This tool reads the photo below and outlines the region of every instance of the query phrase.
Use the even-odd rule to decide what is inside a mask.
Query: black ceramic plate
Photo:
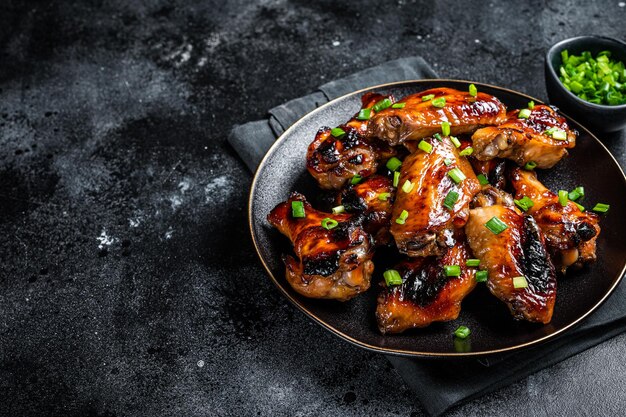
[[[336,126],[350,118],[360,108],[360,97],[366,91],[390,93],[400,97],[434,87],[451,87],[466,91],[469,82],[448,80],[422,80],[384,85],[352,93],[334,100],[305,116],[285,132],[271,148],[257,170],[251,189],[249,208],[249,219],[253,240],[261,260],[274,282],[286,297],[313,320],[335,334],[359,346],[379,352],[411,356],[460,356],[485,354],[519,349],[545,340],[567,330],[588,315],[606,299],[621,279],[626,266],[626,221],[623,216],[626,211],[626,179],[619,165],[599,140],[579,124],[568,118],[569,124],[580,132],[576,148],[554,168],[539,173],[540,179],[553,190],[564,189],[570,190],[579,185],[585,186],[586,195],[583,204],[590,206],[598,201],[611,204],[610,212],[602,217],[596,264],[559,279],[556,304],[551,324],[541,325],[514,321],[505,306],[488,292],[484,285],[480,285],[464,300],[459,318],[451,322],[434,324],[426,328],[409,331],[403,334],[382,336],[377,330],[374,315],[378,285],[386,261],[379,256],[370,291],[344,303],[328,300],[307,299],[294,292],[284,278],[284,267],[279,255],[291,251],[290,243],[267,223],[266,216],[274,206],[286,199],[291,191],[300,191],[314,203],[319,190],[305,168],[306,149],[321,126]],[[475,83],[480,91],[495,95],[510,108],[526,107],[529,100],[540,101],[526,95],[506,89]],[[460,325],[466,325],[473,331],[468,346],[455,346],[452,332]]]

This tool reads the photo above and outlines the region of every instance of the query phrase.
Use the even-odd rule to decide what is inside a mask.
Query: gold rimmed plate
[[[382,336],[377,329],[374,314],[380,279],[390,257],[383,250],[375,255],[376,269],[369,291],[347,302],[308,299],[296,293],[285,280],[281,254],[293,251],[288,241],[268,224],[266,216],[274,206],[287,199],[291,191],[300,191],[314,203],[320,190],[305,168],[306,149],[321,126],[339,126],[359,110],[361,94],[369,91],[391,94],[398,98],[434,87],[449,87],[466,91],[470,82],[455,80],[416,80],[382,85],[351,93],[331,101],[303,117],[285,132],[270,149],[257,170],[251,187],[249,203],[249,221],[254,244],[262,263],[273,281],[284,296],[314,321],[336,335],[363,348],[389,354],[436,357],[482,355],[519,349],[544,341],[568,330],[594,311],[611,294],[626,270],[626,220],[622,215],[626,210],[626,178],[617,161],[596,137],[574,120],[567,118],[570,126],[580,131],[577,144],[568,157],[551,169],[539,172],[539,177],[551,190],[570,189],[583,184],[586,194],[583,204],[591,206],[597,202],[609,203],[612,209],[600,219],[602,231],[597,241],[597,263],[559,278],[556,304],[551,324],[543,325],[514,321],[504,304],[491,295],[484,285],[480,285],[463,301],[462,312],[457,320],[410,331],[403,334]],[[531,100],[540,101],[527,95],[507,89],[474,82],[480,91],[494,95],[510,108],[523,108]],[[473,335],[462,345],[455,343],[452,333],[460,324],[470,327]]]

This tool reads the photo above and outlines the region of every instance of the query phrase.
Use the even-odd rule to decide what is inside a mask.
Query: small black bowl
[[[546,85],[550,103],[556,105],[566,114],[574,118],[579,122],[597,132],[612,132],[620,130],[626,127],[626,104],[618,105],[599,105],[585,101],[566,89],[559,79],[559,68],[562,62],[561,52],[567,48],[569,55],[578,55],[584,51],[590,51],[593,56],[604,50],[610,50],[612,58],[626,63],[626,43],[612,38],[597,36],[581,36],[564,40],[556,44],[549,49],[545,58],[545,73]]]

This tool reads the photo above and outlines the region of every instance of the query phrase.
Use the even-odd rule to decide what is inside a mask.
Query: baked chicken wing
[[[297,259],[287,255],[282,256],[286,266],[286,279],[297,292],[307,297],[314,298],[333,299],[345,301],[369,289],[371,276],[374,268],[372,260],[373,252],[370,235],[364,231],[359,220],[348,214],[330,214],[317,211],[307,202],[304,196],[293,192],[289,199],[275,207],[268,216],[269,222],[292,241]],[[298,218],[293,216],[292,202],[302,202],[306,217]],[[329,230],[322,226],[322,220],[329,218],[339,223]]]

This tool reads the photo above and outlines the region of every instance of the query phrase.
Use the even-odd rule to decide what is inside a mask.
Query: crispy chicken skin
[[[336,201],[337,205],[343,205],[348,213],[357,213],[363,215],[363,225],[366,232],[373,236],[376,246],[385,245],[391,242],[391,236],[389,231],[393,200],[396,190],[392,185],[392,181],[387,177],[379,175],[375,175],[366,178],[361,182],[355,185],[349,185],[338,194]],[[382,193],[386,198],[381,200]]]
[[[312,298],[335,299],[341,301],[348,300],[368,289],[374,266],[372,260],[373,253],[370,235],[363,230],[359,220],[348,214],[335,215],[317,211],[307,202],[304,196],[293,192],[288,201],[277,205],[268,216],[269,222],[292,241],[298,260],[288,255],[282,256],[286,266],[286,278],[290,285],[300,294]],[[292,213],[292,201],[303,201],[305,210],[306,218],[293,218]],[[337,221],[340,225],[328,231],[321,226],[321,220],[328,217]]]
[[[532,161],[536,163],[538,168],[549,168],[553,166],[567,154],[567,149],[575,147],[577,132],[569,128],[565,119],[552,107],[545,105],[535,105],[528,118],[524,119],[518,117],[520,110],[510,111],[507,116],[507,120],[498,126],[485,127],[476,131],[472,136],[474,155],[478,160],[489,160],[497,157],[511,159],[521,166]],[[555,139],[545,133],[548,128],[556,128],[566,131],[567,140],[562,140]]]
[[[481,161],[472,156],[468,158],[476,175],[482,174],[488,180],[489,184],[499,189],[504,189],[506,185],[506,161],[503,159],[496,158],[486,161]]]
[[[449,88],[435,88],[407,96],[398,102],[406,104],[402,109],[388,108],[374,115],[370,121],[368,129],[368,135],[385,141],[392,145],[396,145],[409,140],[418,140],[441,131],[441,123],[445,121],[449,122],[451,126],[451,134],[455,135],[473,132],[481,126],[494,125],[500,124],[506,120],[506,108],[498,99],[490,95],[479,92],[476,97],[471,97],[469,93]],[[445,106],[441,108],[436,107],[432,104],[432,100],[423,101],[422,97],[432,94],[436,98],[445,98]]]
[[[307,168],[309,172],[323,189],[331,189],[340,190],[354,175],[369,176],[377,171],[379,160],[387,159],[396,154],[395,150],[383,142],[365,137],[368,121],[357,120],[356,116],[340,127],[347,133],[337,137],[331,134],[331,128],[325,127],[321,128],[308,148],[307,155]],[[387,97],[378,94],[368,93],[362,97],[362,109],[370,108],[377,102]]]
[[[564,273],[569,266],[577,268],[596,260],[596,239],[600,232],[599,219],[595,213],[583,212],[570,200],[565,207],[559,203],[558,196],[541,183],[534,172],[515,168],[509,173],[511,183],[516,192],[515,198],[520,199],[525,196],[531,199],[534,204],[528,211],[534,218],[545,235],[547,245],[556,266]]]
[[[490,206],[472,209],[465,230],[469,244],[475,256],[481,261],[480,268],[488,271],[487,285],[492,294],[507,304],[514,318],[527,320],[532,322],[549,323],[552,316],[556,294],[556,271],[549,258],[541,231],[531,216],[519,214],[514,208],[497,204]],[[498,234],[492,233],[485,225],[492,217],[497,217],[509,227]],[[514,288],[513,277],[524,276],[528,284],[528,288]]]
[[[401,285],[388,287],[383,283],[383,289],[378,298],[376,316],[379,329],[382,333],[400,333],[408,329],[425,327],[433,322],[455,320],[461,311],[461,301],[472,291],[476,284],[473,269],[466,266],[466,261],[470,258],[468,245],[462,236],[454,246],[446,250],[441,258],[427,257],[409,258],[395,267],[404,281]],[[447,265],[460,265],[461,273],[459,277],[446,277],[442,269]]]
[[[466,158],[461,157],[449,138],[445,137],[441,141],[431,138],[425,139],[433,148],[431,154],[419,150],[406,157],[403,162],[391,219],[391,231],[399,251],[411,257],[441,255],[445,248],[452,246],[454,242],[452,235],[454,227],[462,227],[468,219],[470,201],[480,189],[480,185]],[[451,211],[442,205],[450,190],[458,193],[458,198]],[[447,173],[456,167],[467,177],[457,185]],[[409,213],[403,225],[396,221],[404,210]],[[408,194],[402,188],[406,181],[410,181],[414,185]],[[449,166],[444,163],[448,158],[451,162]]]

